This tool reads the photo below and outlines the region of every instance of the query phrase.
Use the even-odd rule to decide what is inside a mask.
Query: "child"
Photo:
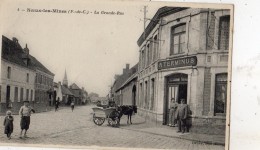
[[[24,135],[24,137],[27,137],[26,133],[29,128],[30,122],[30,120],[31,112],[35,113],[35,110],[29,106],[29,101],[24,101],[24,105],[20,108],[19,115],[21,116],[21,120],[20,124],[21,128],[20,138],[22,138],[22,134],[23,130],[25,130]]]
[[[72,100],[71,105],[72,113],[74,109],[74,100]]]
[[[3,132],[8,136],[6,137],[10,140],[11,139],[11,135],[13,131],[13,119],[14,121],[12,114],[13,113],[9,110],[6,112],[6,116],[4,120],[5,131]]]

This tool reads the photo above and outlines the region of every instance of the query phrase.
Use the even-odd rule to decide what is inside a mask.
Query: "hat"
[[[29,104],[29,101],[27,100],[22,101],[24,102],[28,102]]]
[[[6,115],[11,115],[12,113],[9,109],[6,113]]]

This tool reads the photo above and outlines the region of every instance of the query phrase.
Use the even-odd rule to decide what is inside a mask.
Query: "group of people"
[[[185,99],[181,99],[180,101],[182,102],[179,104],[177,103],[173,97],[171,100],[170,106],[169,117],[169,123],[168,125],[172,127],[175,127],[177,123],[178,129],[177,133],[178,132],[180,132],[184,133],[185,131],[188,132],[189,132],[189,127],[187,123],[188,115],[189,117],[190,113],[189,107],[186,103],[185,105]]]
[[[32,112],[35,113],[35,110],[30,106],[29,105],[29,101],[25,100],[27,101],[24,101],[24,105],[20,107],[19,114],[21,117],[20,124],[21,130],[20,134],[20,138],[27,138],[27,135],[26,135],[28,128],[29,130],[30,122],[30,117]],[[4,120],[4,125],[5,129],[4,132],[7,136],[8,139],[11,139],[11,135],[13,131],[13,123],[14,119],[10,110],[9,109],[6,113],[6,116]],[[24,135],[23,133],[24,130]]]

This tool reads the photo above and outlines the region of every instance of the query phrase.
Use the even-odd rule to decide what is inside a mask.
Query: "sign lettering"
[[[197,57],[195,56],[191,56],[193,57],[188,57],[175,59],[163,61],[158,62],[158,70],[162,69],[173,68],[188,66],[196,66],[197,64]]]

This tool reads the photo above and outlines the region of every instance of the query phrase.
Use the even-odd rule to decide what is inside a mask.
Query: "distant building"
[[[74,82],[72,85],[71,84],[69,88],[72,93],[73,93],[75,101],[75,104],[79,104],[78,105],[82,104],[83,94],[82,89],[80,89]]]
[[[111,91],[112,99],[119,105],[136,105],[137,91],[137,87],[136,82],[137,84],[138,70],[138,64],[137,64],[133,67],[130,70],[129,68],[129,64],[126,64],[126,68],[123,69],[123,74],[121,75],[117,75],[116,74],[114,83],[111,89]]]
[[[62,83],[62,85],[60,81],[58,85],[59,91],[61,91],[62,96],[61,101],[62,99],[62,103],[64,103],[66,105],[70,105],[71,101],[74,99],[74,95],[70,90],[68,86],[68,82],[66,70],[65,71],[64,77]]]
[[[1,112],[5,112],[7,109],[11,109],[15,113],[17,113],[24,100],[29,100],[30,102],[35,108],[38,112],[46,110],[46,104],[48,101],[47,93],[48,89],[52,88],[54,74],[52,73],[45,67],[35,58],[29,54],[29,50],[26,43],[25,49],[23,49],[16,38],[14,38],[11,40],[4,36],[2,36],[2,46],[1,69],[1,77],[0,94],[1,92],[0,102]],[[40,79],[38,75],[42,75]],[[41,92],[38,90],[41,89]]]

